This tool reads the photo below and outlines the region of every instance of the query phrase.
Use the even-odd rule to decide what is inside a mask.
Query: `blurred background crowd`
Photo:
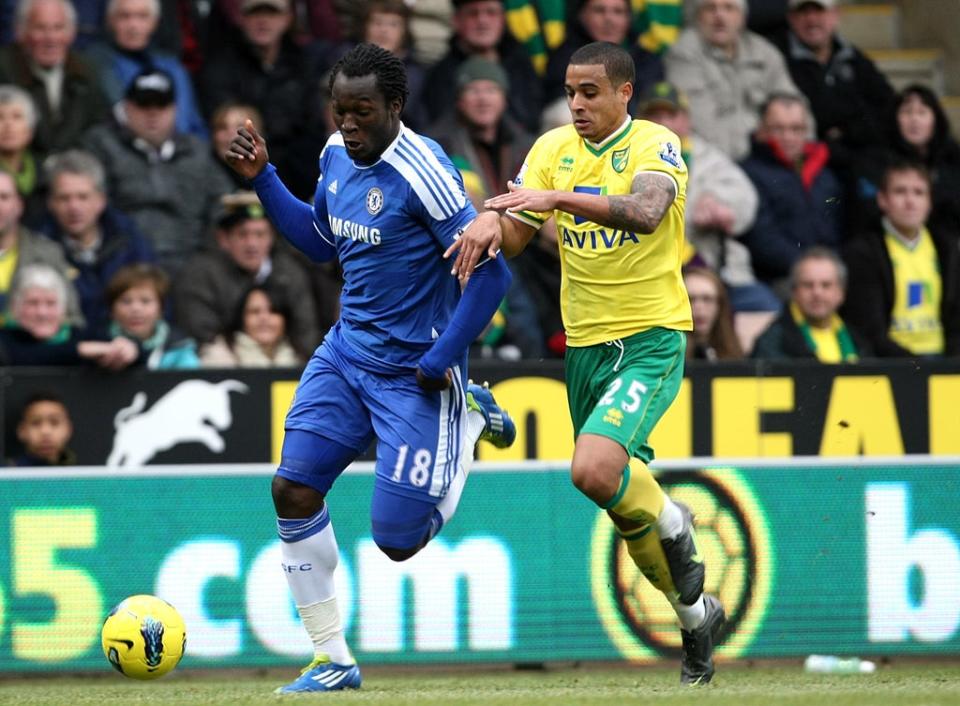
[[[295,195],[310,201],[317,176],[317,157],[332,129],[327,82],[332,65],[357,41],[375,42],[404,59],[410,80],[404,124],[438,141],[452,157],[474,202],[505,190],[537,134],[569,122],[563,91],[564,69],[574,49],[596,39],[624,45],[636,60],[633,116],[663,123],[679,135],[690,174],[687,197],[685,271],[695,319],[688,355],[699,359],[802,358],[846,364],[866,357],[940,357],[960,354],[960,151],[938,91],[923,82],[895,86],[863,50],[845,38],[836,0],[180,0],[0,0],[0,364],[168,368],[301,366],[337,316],[340,280],[336,266],[311,263],[283,243],[248,186],[221,158],[236,128],[249,118],[267,138],[271,160]],[[563,356],[565,341],[559,310],[559,262],[555,231],[549,221],[530,248],[513,262],[513,287],[473,351],[477,356],[507,360]]]

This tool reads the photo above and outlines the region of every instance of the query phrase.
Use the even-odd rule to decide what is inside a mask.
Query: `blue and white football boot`
[[[361,685],[361,676],[358,666],[354,664],[346,665],[333,663],[325,655],[316,658],[301,671],[301,675],[294,681],[287,685],[276,689],[274,693],[281,694],[336,691],[348,689],[358,689]]]
[[[471,379],[467,384],[466,396],[467,408],[478,412],[484,417],[485,427],[479,438],[489,442],[497,448],[506,448],[512,445],[516,438],[516,426],[509,414],[498,405],[486,381],[482,386],[474,383]]]

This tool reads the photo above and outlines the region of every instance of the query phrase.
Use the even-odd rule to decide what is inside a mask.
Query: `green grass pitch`
[[[721,706],[873,706],[887,704],[902,706],[944,706],[960,704],[960,663],[911,663],[884,664],[873,675],[805,675],[799,664],[753,665],[722,665],[713,685],[695,690],[679,687],[676,667],[640,668],[597,666],[526,671],[499,668],[453,671],[448,667],[433,671],[429,667],[376,669],[364,670],[364,687],[358,691],[279,697],[270,692],[289,675],[272,670],[268,676],[252,673],[180,672],[155,682],[135,682],[113,674],[78,677],[38,676],[0,679],[0,704],[68,706],[87,704],[175,704],[179,706],[245,705],[295,703],[379,704],[397,706],[433,704],[455,706],[499,704],[511,706],[619,705],[623,704]]]

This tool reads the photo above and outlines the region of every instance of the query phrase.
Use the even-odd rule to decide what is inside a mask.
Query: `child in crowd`
[[[154,265],[139,263],[122,267],[110,281],[106,290],[106,297],[112,319],[109,332],[111,336],[124,336],[139,344],[146,352],[146,365],[150,370],[193,369],[200,367],[195,342],[165,321],[163,317],[163,301],[169,289],[169,279],[163,270]]]
[[[38,393],[29,398],[23,407],[16,431],[18,439],[23,446],[23,453],[12,461],[10,465],[17,466],[59,466],[76,465],[76,456],[68,446],[73,433],[73,427],[69,413],[62,399],[51,393]]]

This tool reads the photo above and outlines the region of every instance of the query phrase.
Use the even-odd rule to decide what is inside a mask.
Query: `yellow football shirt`
[[[944,336],[940,317],[941,313],[942,285],[937,252],[930,233],[924,228],[916,242],[910,247],[900,238],[888,232],[884,238],[893,268],[895,293],[889,335],[892,340],[912,353],[919,355],[942,354],[944,349]]]
[[[622,127],[601,144],[591,144],[579,136],[571,124],[546,132],[532,147],[515,181],[525,188],[609,195],[629,195],[634,177],[641,172],[660,172],[672,178],[676,185],[676,197],[654,234],[641,234],[602,226],[565,212],[546,213],[518,212],[510,215],[538,229],[550,216],[555,214],[561,258],[561,311],[569,346],[582,347],[622,338],[655,327],[692,331],[692,314],[681,274],[684,245],[684,213],[687,170],[680,153],[679,138],[663,126],[645,120],[626,120]]]
[[[8,293],[18,261],[18,248],[16,245],[0,253],[0,292]]]

